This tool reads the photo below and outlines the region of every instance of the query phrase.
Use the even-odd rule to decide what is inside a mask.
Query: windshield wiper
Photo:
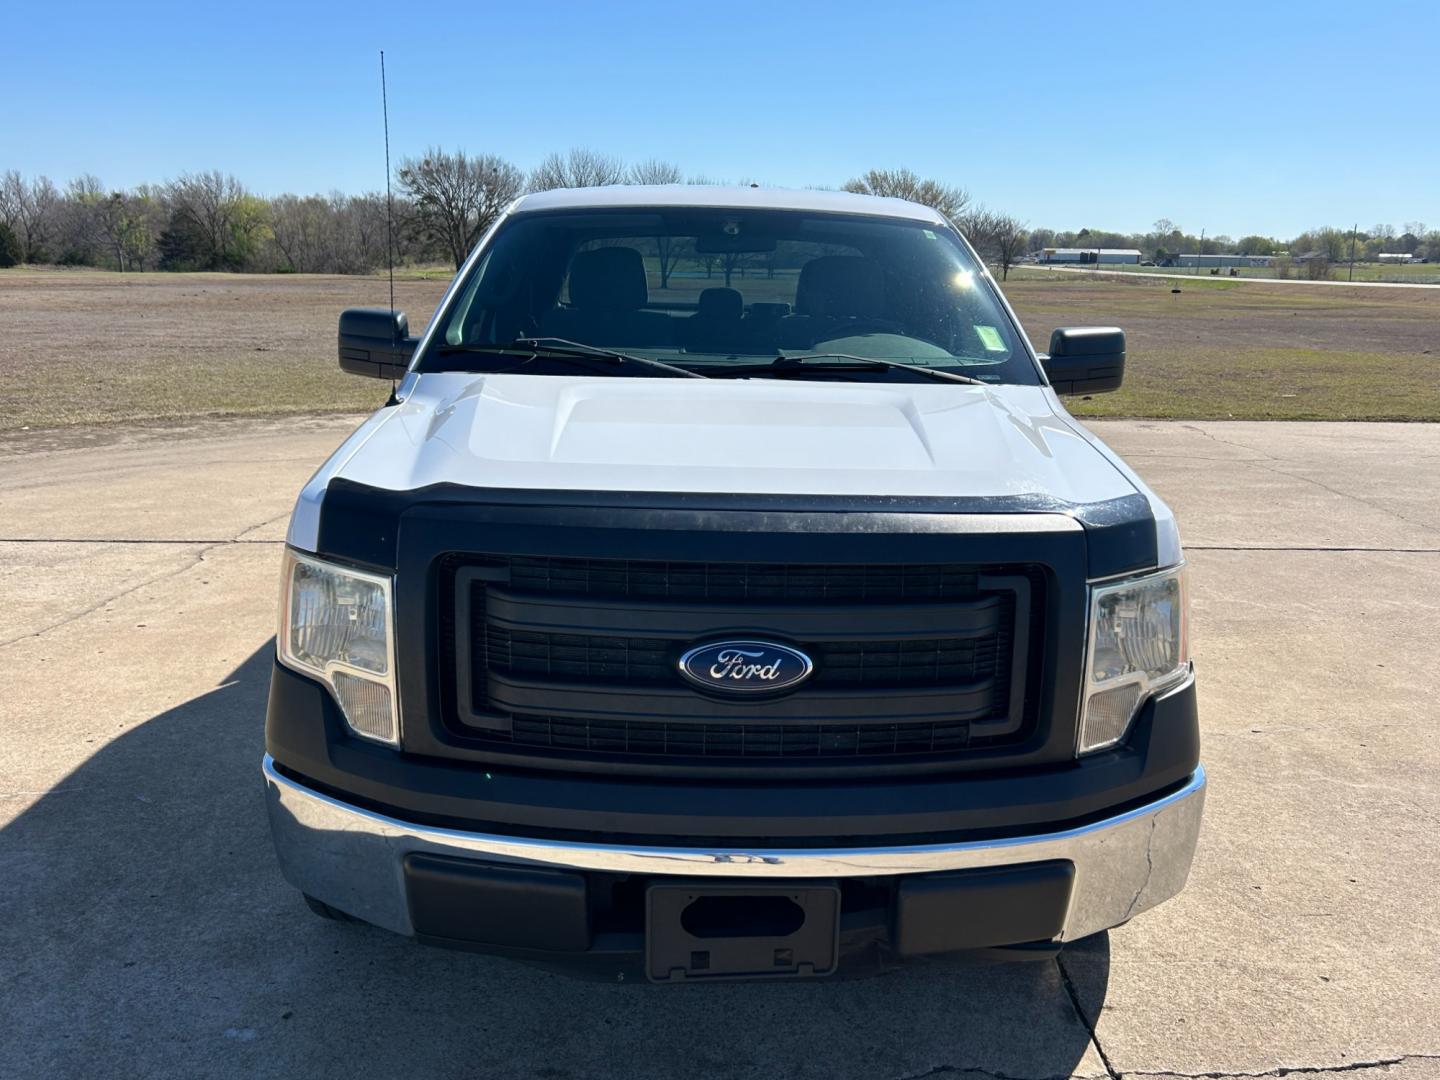
[[[751,374],[766,374],[773,375],[792,371],[798,374],[809,361],[830,360],[845,361],[840,363],[810,365],[811,370],[842,373],[857,365],[872,370],[891,370],[913,372],[938,381],[952,381],[975,385],[989,385],[982,380],[925,366],[840,353],[815,353],[789,356],[783,355],[766,364],[743,364],[712,373],[712,377],[741,377]]]
[[[598,358],[607,358],[618,363],[631,363],[667,373],[675,377],[706,378],[703,374],[648,357],[640,356],[556,337],[519,338],[511,344],[518,347],[532,348],[549,355],[578,357],[591,356]]]
[[[450,356],[464,354],[484,354],[505,356],[525,354],[525,358],[518,364],[496,373],[505,373],[542,357],[574,362],[579,366],[592,370],[614,370],[611,366],[634,365],[661,372],[671,377],[706,378],[699,373],[652,359],[557,338],[521,338],[509,343],[442,345],[435,350],[436,356]],[[610,361],[606,368],[586,361]]]

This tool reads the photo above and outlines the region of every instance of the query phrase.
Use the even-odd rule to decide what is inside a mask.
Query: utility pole
[[[1202,226],[1200,238],[1197,250],[1195,269],[1197,277],[1203,260],[1203,254],[1205,230]]]
[[[1352,226],[1352,233],[1350,249],[1349,268],[1349,281],[1353,282],[1353,275],[1355,255],[1356,237],[1358,230],[1358,222]]]

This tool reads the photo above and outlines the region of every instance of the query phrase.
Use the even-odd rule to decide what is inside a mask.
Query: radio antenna
[[[386,83],[384,52],[380,50],[380,60],[382,83],[382,109],[384,132],[386,178],[387,265],[389,273],[389,284],[390,306],[393,315],[395,309],[394,286],[393,204],[391,189],[391,167],[388,122],[388,95]]]
[[[384,52],[380,49],[380,62],[382,81],[382,110],[384,133],[386,180],[387,269],[388,269],[390,310],[393,319],[395,312],[393,214],[393,200],[391,188],[391,167],[388,122],[388,93],[386,79]],[[392,375],[392,386],[387,406],[398,404],[395,381]]]

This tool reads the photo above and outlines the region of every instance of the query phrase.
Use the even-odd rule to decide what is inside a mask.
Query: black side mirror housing
[[[1041,356],[1042,365],[1056,393],[1063,395],[1088,395],[1113,391],[1122,386],[1126,356],[1125,332],[1115,327],[1072,327],[1055,329],[1051,336],[1048,356]]]
[[[419,340],[408,335],[408,321],[405,313],[379,308],[352,308],[342,312],[339,319],[338,342],[339,367],[348,373],[375,378],[398,380],[404,377]]]

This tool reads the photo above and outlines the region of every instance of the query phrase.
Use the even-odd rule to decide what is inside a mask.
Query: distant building
[[[1399,264],[1407,264],[1416,261],[1415,255],[1406,253],[1380,253],[1375,257],[1380,263]]]
[[[1169,255],[1160,264],[1167,267],[1210,268],[1251,267],[1266,267],[1272,265],[1273,259],[1269,256],[1230,254],[1203,254],[1190,253]]]
[[[1140,264],[1143,254],[1136,249],[1093,248],[1047,248],[1040,252],[1038,261],[1042,263],[1067,263]]]

